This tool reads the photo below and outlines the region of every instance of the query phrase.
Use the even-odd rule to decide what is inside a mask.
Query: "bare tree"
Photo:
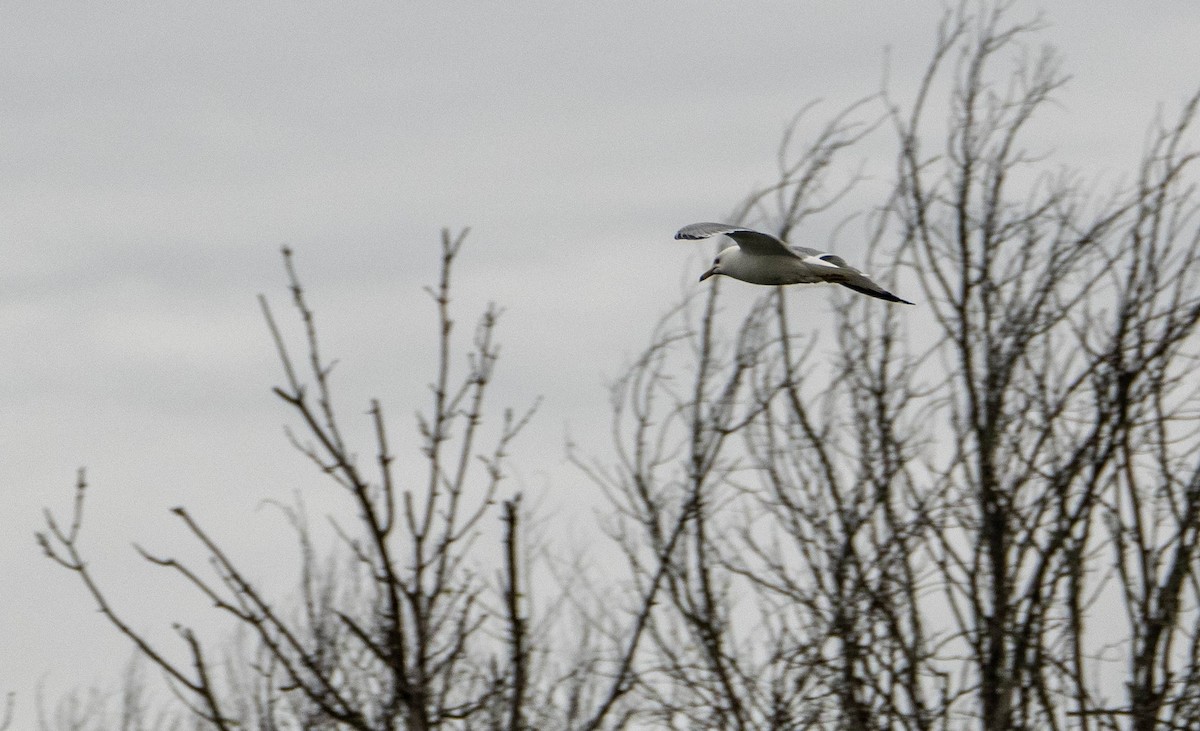
[[[384,415],[377,401],[368,411],[375,437],[373,464],[361,465],[343,434],[331,394],[331,364],[320,351],[314,316],[286,248],[283,253],[294,307],[303,325],[306,358],[294,359],[264,297],[261,304],[284,369],[284,385],[274,390],[299,418],[301,430],[290,434],[294,445],[331,479],[357,510],[357,523],[337,528],[350,559],[336,570],[318,563],[302,509],[283,507],[300,540],[302,575],[298,612],[288,609],[292,602],[268,597],[185,507],[171,511],[208,555],[209,572],[138,547],[146,561],[179,574],[248,637],[249,657],[214,652],[182,621],[175,627],[191,658],[176,662],[125,619],[95,580],[80,546],[86,480],[80,472],[74,508],[66,522],[47,512],[47,530],[37,536],[48,556],[77,574],[103,613],[171,683],[179,698],[213,728],[424,729],[474,726],[472,719],[504,715],[509,729],[524,728],[523,706],[527,701],[526,592],[517,587],[520,575],[517,500],[504,501],[503,570],[500,591],[504,611],[490,611],[488,586],[471,560],[470,545],[495,504],[509,446],[534,413],[505,411],[490,449],[480,449],[487,393],[499,352],[493,337],[500,310],[489,306],[478,323],[464,373],[457,381],[450,300],[452,266],[466,235],[442,234],[440,282],[428,290],[437,308],[438,350],[431,408],[417,418],[427,472],[423,487],[410,476],[397,480]]]
[[[1136,185],[1103,199],[1026,148],[1027,132],[1065,79],[1051,49],[1027,50],[1037,22],[1011,22],[1007,5],[948,12],[914,100],[903,105],[884,92],[885,117],[897,140],[895,191],[868,231],[871,251],[883,250],[925,294],[921,319],[862,298],[843,300],[831,312],[836,341],[824,347],[792,321],[789,291],[772,290],[733,324],[713,287],[670,313],[614,392],[615,464],[578,460],[613,502],[611,531],[639,582],[626,625],[632,637],[619,661],[612,696],[634,691],[645,713],[696,728],[1191,728],[1197,724],[1197,512],[1200,508],[1200,400],[1192,379],[1200,314],[1197,203],[1189,142],[1198,100],[1191,99],[1175,121],[1152,129]],[[778,183],[751,196],[739,214],[788,233],[810,214],[832,210],[850,188],[829,178],[839,161],[879,120],[851,121],[868,107],[860,104],[838,114],[800,150],[790,150],[798,129],[785,136]],[[1115,631],[1122,605],[1128,629]]]
[[[942,406],[956,449],[929,473],[937,490],[952,495],[959,509],[944,512],[932,534],[943,586],[973,660],[980,715],[986,729],[1114,722],[1095,712],[1109,690],[1095,685],[1097,643],[1088,629],[1113,568],[1132,611],[1130,633],[1121,643],[1130,660],[1128,704],[1109,716],[1129,714],[1134,728],[1189,727],[1196,721],[1170,705],[1174,692],[1195,693],[1171,668],[1191,667],[1190,658],[1173,653],[1170,637],[1189,637],[1196,618],[1178,613],[1197,569],[1192,530],[1184,521],[1198,508],[1194,393],[1183,379],[1197,353],[1197,201],[1185,176],[1195,158],[1186,141],[1197,109],[1194,96],[1171,127],[1153,129],[1135,188],[1090,209],[1087,193],[1070,176],[1043,177],[1022,189],[1013,181],[1037,159],[1021,146],[1021,134],[1063,79],[1049,50],[1027,59],[1004,85],[986,76],[993,56],[1029,28],[1004,24],[1002,7],[970,24],[963,18],[944,32],[939,48],[966,47],[956,69],[950,142],[936,162],[923,158],[918,136],[923,108],[916,103],[907,120],[896,119],[902,143],[898,211],[905,230],[905,245],[943,335],[936,349],[950,367]],[[1119,547],[1134,542],[1143,554],[1170,557],[1170,563],[1144,562],[1134,571],[1124,547],[1109,566],[1096,554],[1109,540]]]

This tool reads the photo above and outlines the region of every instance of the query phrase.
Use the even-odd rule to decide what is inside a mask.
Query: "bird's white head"
[[[739,246],[735,245],[720,251],[713,262],[713,266],[701,275],[699,281],[703,281],[710,277],[720,274],[733,275],[737,269],[738,261],[742,254]]]

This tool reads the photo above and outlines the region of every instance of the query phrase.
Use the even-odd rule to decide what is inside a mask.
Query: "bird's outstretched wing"
[[[778,238],[769,234],[734,225],[708,222],[702,222],[685,226],[676,233],[675,239],[698,240],[721,234],[729,236],[746,252],[758,255],[781,256],[800,256]]]

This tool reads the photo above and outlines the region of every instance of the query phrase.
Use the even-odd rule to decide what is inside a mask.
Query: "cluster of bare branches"
[[[465,375],[455,383],[450,289],[452,266],[466,235],[443,233],[441,281],[429,291],[438,310],[438,355],[430,412],[417,416],[428,476],[420,488],[410,474],[398,480],[381,405],[373,401],[369,412],[375,439],[373,464],[361,465],[343,434],[331,394],[331,363],[321,353],[314,317],[286,247],[283,252],[293,303],[304,329],[305,359],[294,360],[265,298],[260,301],[284,370],[285,383],[274,391],[298,415],[303,430],[290,434],[294,445],[336,484],[355,508],[358,520],[337,530],[350,561],[325,567],[316,556],[302,510],[285,508],[303,550],[299,599],[270,598],[185,507],[172,510],[208,556],[208,570],[138,548],[149,563],[176,572],[240,629],[251,654],[234,665],[212,653],[185,623],[175,625],[190,657],[176,661],[123,618],[94,579],[80,548],[86,482],[81,471],[70,521],[62,522],[47,511],[47,530],[37,536],[48,556],[77,574],[104,614],[168,680],[179,698],[211,728],[429,729],[475,718],[508,719],[504,728],[524,728],[529,652],[525,647],[527,602],[520,565],[518,497],[502,501],[504,566],[499,583],[502,607],[489,607],[490,588],[469,558],[483,518],[493,514],[509,446],[534,413],[506,411],[490,450],[479,449],[485,401],[498,353],[493,334],[500,311],[489,306],[476,328]]]
[[[1052,52],[1027,50],[1037,23],[1013,22],[1004,4],[948,12],[914,98],[902,104],[887,91],[846,108],[811,135],[801,132],[814,107],[798,116],[779,149],[779,181],[750,196],[736,214],[786,235],[811,216],[836,211],[864,178],[861,168],[835,180],[847,152],[890,131],[897,147],[891,196],[867,220],[870,257],[886,255],[908,288],[922,290],[921,316],[854,295],[835,300],[825,343],[795,315],[797,297],[820,297],[811,290],[770,289],[745,313],[730,313],[716,280],[668,312],[612,392],[612,459],[570,449],[573,460],[607,498],[612,561],[560,571],[561,598],[533,600],[519,497],[497,502],[507,450],[533,413],[506,412],[490,449],[478,446],[496,356],[494,307],[482,314],[462,379],[455,379],[449,277],[464,236],[442,236],[442,279],[431,290],[440,332],[430,410],[417,421],[427,473],[399,479],[381,406],[371,403],[374,462],[360,465],[339,424],[313,314],[285,249],[285,263],[307,357],[295,360],[265,299],[262,306],[285,373],[277,393],[302,424],[292,441],[355,507],[356,522],[338,529],[345,558],[322,564],[301,509],[285,508],[302,550],[302,578],[296,598],[268,598],[185,508],[174,512],[209,557],[208,571],[142,550],[145,560],[177,573],[242,629],[242,652],[217,659],[182,622],[177,626],[188,659],[174,661],[114,609],[80,553],[84,476],[68,521],[49,514],[41,541],[49,557],[77,574],[103,613],[168,680],[203,728],[408,729],[922,729],[1191,729],[1200,720],[1200,392],[1192,375],[1200,352],[1200,201],[1195,190],[1194,128],[1200,96],[1152,128],[1132,185],[1101,197],[1027,148],[1030,131],[1065,79]],[[481,580],[472,546],[488,515],[501,521],[495,581]]]
[[[898,149],[894,194],[872,230],[871,249],[899,239],[887,252],[926,295],[920,323],[859,297],[835,309],[831,348],[791,323],[786,292],[771,291],[733,327],[723,327],[717,287],[670,314],[614,393],[616,464],[584,464],[615,506],[612,534],[624,550],[642,600],[626,621],[642,644],[622,659],[644,713],[692,728],[1192,728],[1200,724],[1196,637],[1199,627],[1200,394],[1191,375],[1200,352],[1200,202],[1193,189],[1195,96],[1173,121],[1152,128],[1135,185],[1099,201],[1072,175],[1050,171],[1025,146],[1027,131],[1064,80],[1052,51],[1029,53],[1024,43],[1037,24],[1010,21],[1002,5],[978,14],[948,13],[923,82],[907,108],[883,94]],[[785,233],[811,212],[826,210],[848,190],[824,181],[834,157],[879,125],[839,115],[781,167],[781,181],[750,198],[743,210]],[[931,150],[927,110],[945,87],[951,116]],[[1016,72],[997,70],[1015,56]]]
[[[145,674],[145,662],[142,656],[135,654],[129,661],[124,672],[119,679],[119,689],[109,692],[96,687],[75,689],[56,699],[52,707],[48,708],[40,688],[38,692],[37,728],[41,731],[201,731],[207,727],[203,720],[175,704],[164,703],[153,691],[157,684],[148,683]]]

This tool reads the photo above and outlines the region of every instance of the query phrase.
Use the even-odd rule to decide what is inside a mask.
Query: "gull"
[[[839,256],[805,247],[791,246],[773,235],[734,225],[704,222],[688,225],[676,232],[675,239],[697,240],[723,234],[734,240],[737,245],[722,249],[714,260],[712,267],[700,276],[700,282],[714,275],[726,275],[752,284],[771,285],[826,282],[839,284],[860,293],[892,302],[914,304],[885,290],[860,271],[850,266]]]

